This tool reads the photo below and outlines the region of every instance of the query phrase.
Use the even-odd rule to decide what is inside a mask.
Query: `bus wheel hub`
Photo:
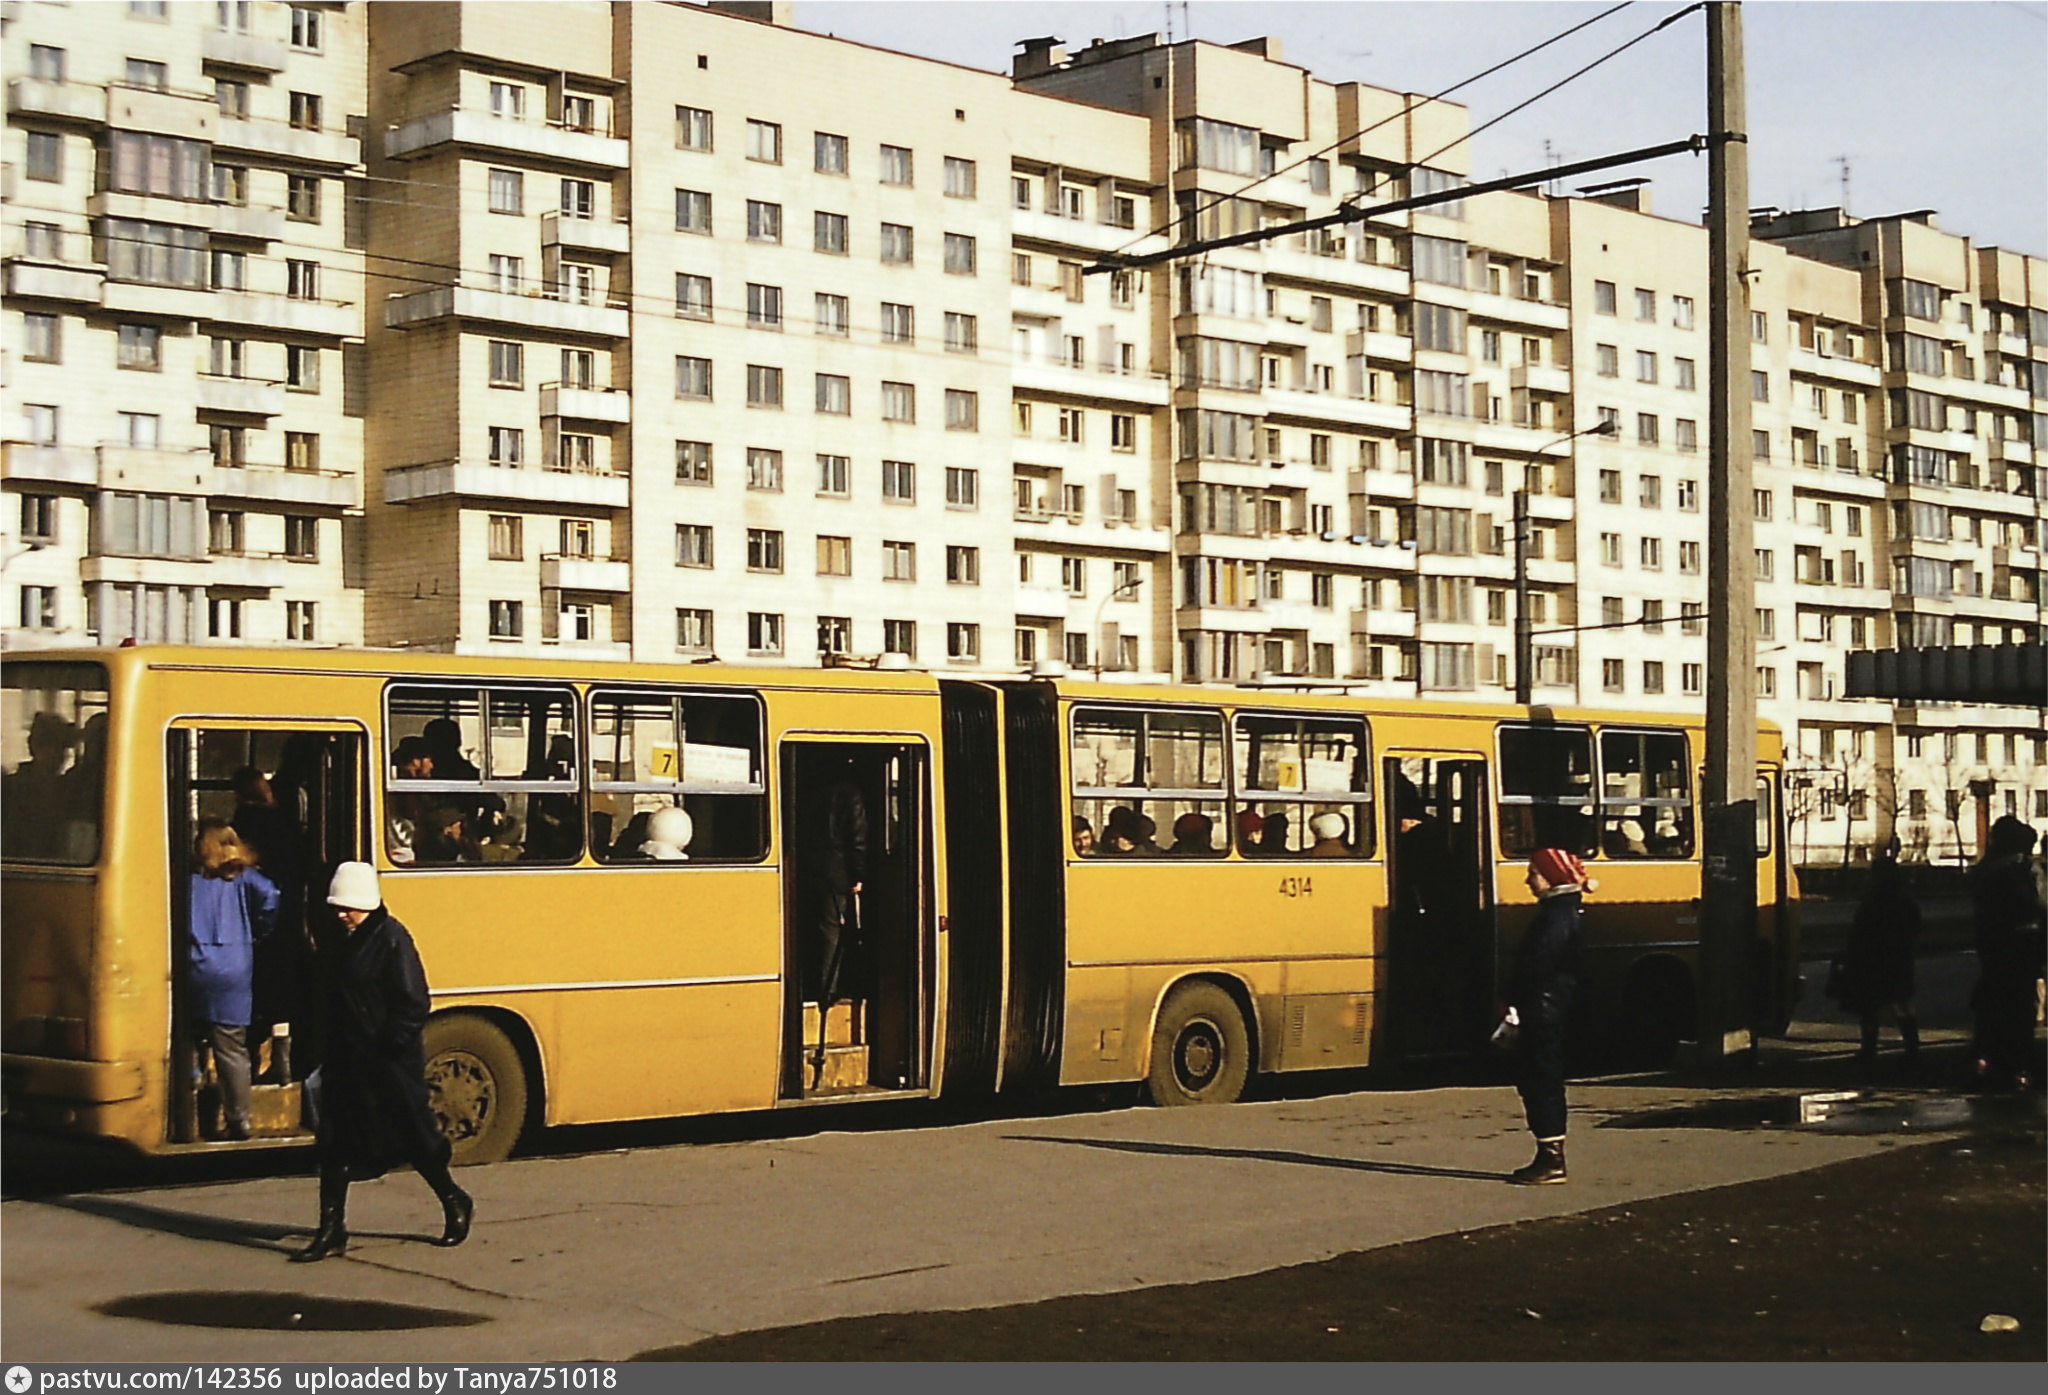
[[[481,1133],[496,1109],[496,1085],[481,1059],[467,1053],[457,1052],[440,1057],[431,1063],[427,1075],[434,1112],[450,1140],[471,1138]]]

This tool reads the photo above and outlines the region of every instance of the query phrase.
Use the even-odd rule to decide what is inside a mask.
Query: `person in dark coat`
[[[327,1037],[317,1104],[316,1154],[320,1170],[320,1221],[311,1244],[291,1256],[297,1262],[319,1261],[346,1251],[345,1207],[349,1182],[377,1177],[401,1161],[409,1161],[430,1186],[444,1208],[443,1246],[460,1245],[469,1233],[475,1204],[449,1173],[451,1146],[434,1119],[424,1075],[423,1030],[431,1009],[428,984],[410,933],[382,904],[376,869],[367,863],[351,862],[337,866],[327,898],[347,932],[326,975]]]
[[[1976,1072],[1987,1084],[2026,1088],[2031,1077],[2037,980],[2042,976],[2044,960],[2044,909],[2029,860],[2038,835],[2029,825],[2010,815],[2001,817],[1990,829],[1986,855],[1974,870],[1972,888],[1980,977],[1971,999],[1976,1021]]]
[[[1508,1022],[1516,1024],[1516,1074],[1527,1122],[1538,1146],[1531,1162],[1509,1175],[1516,1185],[1558,1184],[1566,1181],[1565,1141],[1567,1130],[1564,1029],[1577,981],[1583,894],[1596,887],[1579,858],[1564,848],[1540,848],[1530,856],[1527,883],[1540,905],[1518,948],[1505,991]]]
[[[255,951],[253,1013],[250,1026],[251,1054],[267,1036],[272,1042],[272,1057],[263,1078],[280,1084],[289,1083],[288,1045],[306,944],[303,925],[304,891],[297,823],[280,805],[269,779],[256,766],[243,766],[232,775],[237,804],[231,827],[255,852],[258,864],[278,889],[280,900],[275,932],[260,942]]]
[[[191,995],[191,1014],[201,1047],[211,1049],[219,1084],[226,1135],[235,1141],[250,1137],[251,1080],[248,1032],[252,1017],[256,945],[270,935],[276,923],[280,898],[278,888],[254,866],[258,856],[224,819],[202,819],[194,847],[194,870],[190,878],[187,988]]]
[[[1848,989],[1842,1001],[1843,1008],[1858,1015],[1861,1021],[1861,1060],[1872,1061],[1878,1054],[1880,1014],[1888,1007],[1894,1010],[1903,1047],[1909,1058],[1917,1054],[1919,1039],[1912,1001],[1914,993],[1914,944],[1921,927],[1921,914],[1913,892],[1898,864],[1896,848],[1887,847],[1874,862],[1866,895],[1856,911],[1843,966]]]
[[[844,933],[853,914],[853,899],[862,891],[867,871],[868,825],[864,799],[854,779],[852,761],[841,761],[829,772],[827,784],[818,798],[807,802],[798,817],[797,855],[812,953],[808,967],[813,971],[807,998],[827,1008],[840,997],[845,954]]]

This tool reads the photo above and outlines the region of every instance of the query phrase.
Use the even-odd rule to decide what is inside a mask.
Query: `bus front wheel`
[[[1181,985],[1168,996],[1158,1018],[1153,1037],[1147,1088],[1153,1103],[1160,1105],[1228,1104],[1240,1098],[1249,1073],[1249,1033],[1237,1004],[1223,989],[1211,983],[1198,982]]]
[[[431,1020],[425,1030],[426,1079],[435,1120],[451,1142],[453,1166],[499,1162],[511,1154],[526,1120],[528,1095],[525,1069],[515,1045],[499,1027],[476,1015],[455,1014]]]

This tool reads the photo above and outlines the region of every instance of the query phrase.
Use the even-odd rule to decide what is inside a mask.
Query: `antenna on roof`
[[[1851,161],[1853,157],[1848,155],[1833,157],[1833,162],[1840,166],[1840,204],[1844,214],[1849,213],[1851,180]]]

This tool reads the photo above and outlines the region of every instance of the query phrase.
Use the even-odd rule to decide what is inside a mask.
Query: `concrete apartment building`
[[[1339,684],[1376,695],[1513,694],[1513,493],[1530,492],[1536,701],[1686,711],[1701,702],[1705,666],[1706,246],[1700,226],[1655,215],[1640,184],[1573,198],[1498,194],[1112,276],[1081,273],[1106,252],[1163,249],[1177,219],[1207,237],[1464,182],[1466,110],[1367,85],[1318,80],[1273,44],[1029,41],[1007,76],[792,30],[783,5],[154,4],[6,6],[6,644],[167,637],[413,645],[457,652],[790,663],[885,656],[939,671],[1013,675],[1047,659],[1142,680]],[[1793,734],[1795,851],[1810,861],[1853,859],[1894,831],[1932,857],[1975,848],[1969,792],[2048,824],[2048,759],[2039,713],[1848,701],[1841,676],[1848,648],[2040,636],[2044,485],[2030,443],[2048,438],[2048,265],[1938,232],[1925,214],[1859,223],[1827,212],[1760,220],[1753,257],[1760,710]]]

